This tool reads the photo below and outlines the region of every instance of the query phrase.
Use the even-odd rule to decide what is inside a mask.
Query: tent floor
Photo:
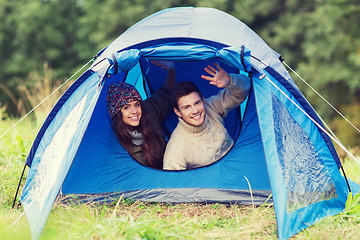
[[[218,203],[242,205],[250,205],[259,206],[263,204],[271,204],[273,201],[271,191],[257,190],[250,191],[246,190],[220,189],[187,188],[177,188],[173,189],[151,189],[109,193],[91,194],[59,195],[57,201],[65,204],[69,204],[73,203],[77,204],[90,202],[101,203],[110,203],[116,201],[120,198],[143,201],[143,202],[164,203],[191,203],[189,202],[198,203]]]

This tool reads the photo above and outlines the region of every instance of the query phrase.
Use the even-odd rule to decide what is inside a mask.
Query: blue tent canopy
[[[261,204],[267,201],[273,201],[277,218],[279,238],[285,240],[323,217],[341,212],[344,208],[349,190],[346,180],[339,171],[341,163],[329,138],[304,112],[321,124],[320,120],[281,64],[277,54],[243,23],[229,15],[218,10],[206,8],[175,8],[159,12],[134,25],[98,54],[97,60],[67,91],[52,110],[34,142],[26,163],[30,169],[21,198],[34,238],[39,237],[57,194],[82,194],[114,196],[118,195],[150,202],[219,202],[243,204]],[[184,171],[164,171],[145,167],[130,157],[118,141],[111,127],[111,121],[106,104],[106,90],[110,83],[122,81],[130,83],[138,89],[143,99],[152,95],[161,85],[167,73],[151,63],[149,59],[163,59],[175,62],[178,81],[190,80],[197,84],[205,97],[218,93],[218,89],[200,78],[205,66],[216,61],[230,73],[250,74],[252,86],[247,100],[225,118],[225,125],[235,143],[229,152],[215,163],[205,167]],[[170,134],[178,122],[174,114],[170,114],[163,123],[165,132]],[[218,29],[219,33],[215,35],[207,26]],[[358,191],[358,185],[353,184],[353,191]]]

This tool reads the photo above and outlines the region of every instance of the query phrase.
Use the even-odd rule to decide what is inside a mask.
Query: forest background
[[[127,29],[142,19],[160,10],[172,7],[190,6],[199,7],[212,7],[226,12],[242,21],[252,29],[273,49],[281,54],[287,64],[319,92],[336,108],[341,112],[356,126],[360,126],[360,4],[358,0],[269,0],[265,1],[251,0],[97,0],[0,0],[0,118],[17,118],[23,116],[42,100],[33,97],[46,87],[52,89],[59,85]],[[293,76],[294,80],[312,105],[328,124],[345,146],[353,148],[360,145],[358,133],[310,89],[297,78]]]

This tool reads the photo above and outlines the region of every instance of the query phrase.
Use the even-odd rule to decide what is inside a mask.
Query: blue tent
[[[100,53],[91,67],[80,76],[55,105],[36,137],[26,163],[30,168],[21,198],[30,226],[33,238],[39,237],[47,217],[58,194],[71,194],[97,196],[105,195],[110,196],[123,195],[129,198],[152,202],[217,202],[258,205],[270,200],[274,203],[280,239],[286,239],[322,218],[343,211],[349,191],[358,191],[358,185],[348,183],[340,171],[341,163],[328,135],[324,132],[319,117],[298,89],[279,59],[279,55],[248,27],[236,18],[215,9],[186,7],[163,10],[144,19],[126,31]],[[247,100],[226,117],[225,125],[235,142],[230,151],[222,158],[210,166],[184,171],[164,171],[145,167],[130,157],[117,140],[111,128],[111,121],[106,105],[106,89],[110,83],[124,81],[133,84],[145,100],[161,85],[167,74],[162,69],[149,63],[149,59],[162,59],[175,61],[178,81],[190,80],[197,84],[206,97],[217,93],[218,89],[200,78],[205,66],[216,61],[230,73],[250,73],[252,86]],[[163,123],[165,132],[170,135],[177,123],[175,115],[170,113]]]

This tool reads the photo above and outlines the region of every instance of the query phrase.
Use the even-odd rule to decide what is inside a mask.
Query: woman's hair
[[[173,107],[179,110],[178,102],[181,97],[186,96],[194,92],[198,93],[201,98],[203,99],[203,96],[199,89],[193,82],[187,81],[182,81],[177,84],[173,90],[171,96],[171,103]]]
[[[148,166],[154,168],[162,169],[163,160],[163,156],[165,151],[165,147],[160,136],[153,128],[148,115],[145,110],[141,101],[140,102],[141,106],[142,114],[139,125],[136,129],[142,133],[143,138],[142,151],[144,155],[145,160]],[[124,123],[123,118],[121,111],[117,111],[119,112],[112,118],[112,127],[117,137],[122,145],[128,152],[133,158],[135,158],[132,151],[133,144],[131,135],[129,133],[130,129],[128,125]]]

